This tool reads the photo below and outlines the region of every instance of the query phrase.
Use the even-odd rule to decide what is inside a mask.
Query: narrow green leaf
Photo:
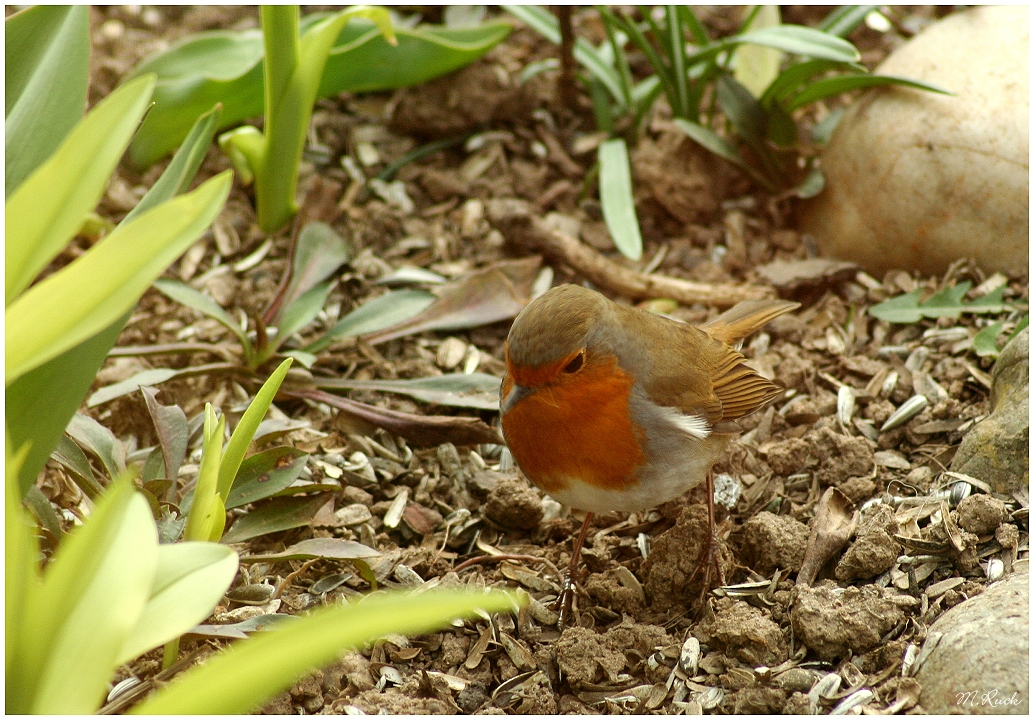
[[[877,5],[844,5],[836,8],[819,23],[817,29],[838,37],[845,37],[860,25],[871,11],[877,9]]]
[[[675,118],[673,123],[689,137],[716,155],[740,167],[744,167],[746,163],[732,145],[711,130],[691,121],[680,118]]]
[[[32,485],[25,494],[24,501],[37,521],[38,526],[45,530],[58,542],[62,538],[61,520],[47,498],[37,486]]]
[[[305,466],[309,456],[303,452],[294,448],[284,446],[269,449],[246,458],[242,462],[226,499],[225,508],[231,509],[273,496],[291,485],[300,475]]]
[[[622,90],[620,77],[611,64],[605,61],[597,50],[584,38],[578,37],[575,41],[573,52],[575,59],[587,69],[608,91],[614,100],[624,107],[625,100]],[[530,5],[502,5],[501,7],[519,19],[552,43],[558,45],[560,44],[559,24],[554,16],[542,7]]]
[[[5,209],[6,261],[5,305],[9,306],[68,242],[79,228],[83,219],[102,197],[109,178],[146,109],[154,84],[153,76],[146,76],[120,87],[96,106],[67,136],[57,149],[8,198]]]
[[[246,556],[242,558],[241,562],[251,563],[260,562],[276,562],[288,560],[307,560],[317,558],[340,560],[351,560],[378,557],[382,554],[374,549],[357,542],[336,538],[313,538],[298,542],[280,552]]]
[[[642,241],[635,209],[627,147],[623,139],[618,138],[609,140],[601,144],[598,151],[600,166],[600,199],[605,222],[618,250],[631,260],[638,261],[642,255]]]
[[[499,378],[482,373],[453,373],[440,376],[400,380],[351,380],[335,378],[315,378],[316,387],[327,389],[366,389],[403,394],[425,402],[458,407],[465,407],[483,410],[499,410],[499,390],[501,382]]]
[[[371,596],[347,605],[323,608],[298,621],[239,642],[224,653],[185,673],[132,711],[136,714],[164,714],[197,713],[231,714],[250,712],[270,697],[289,687],[302,675],[335,660],[343,650],[359,647],[389,633],[418,634],[445,627],[452,618],[472,616],[476,610],[491,612],[513,612],[528,601],[525,596],[493,591],[483,594],[464,591],[434,589],[420,594],[402,593]]]
[[[774,79],[761,96],[760,101],[767,107],[786,99],[812,78],[823,73],[835,70],[853,70],[859,72],[866,72],[865,66],[855,63],[847,63],[821,59],[819,60],[809,60],[791,65]]]
[[[308,525],[319,510],[331,497],[328,493],[312,496],[275,498],[237,519],[220,541],[225,544],[242,542],[263,535]]]
[[[162,278],[158,278],[153,283],[154,287],[172,299],[205,315],[214,319],[232,332],[244,343],[250,344],[246,334],[237,321],[232,318],[229,314],[210,297],[179,281]]]
[[[401,290],[387,293],[365,303],[342,317],[327,333],[324,337],[303,348],[309,353],[318,353],[336,341],[342,338],[365,334],[388,328],[416,316],[432,304],[437,296],[429,292],[420,290]]]
[[[185,542],[158,547],[155,576],[148,601],[131,634],[124,640],[117,657],[116,664],[120,665],[183,634],[209,616],[232,582],[238,567],[237,553],[226,546],[213,543]]]
[[[851,43],[843,39],[805,26],[788,24],[754,30],[725,39],[724,43],[750,43],[779,49],[783,51],[808,57],[848,62],[857,62],[860,58],[858,51]]]
[[[76,261],[38,283],[15,300],[6,310],[6,383],[68,350],[107,327],[134,305],[149,284],[205,230],[221,208],[229,192],[231,176],[225,172],[208,181],[194,191],[154,208],[127,225],[122,225]]]
[[[294,359],[289,358],[283,361],[265,382],[245,412],[234,431],[226,448],[218,472],[218,495],[225,501],[249,446],[259,425],[267,412]]]
[[[954,95],[953,92],[932,84],[898,77],[891,76],[864,74],[851,74],[822,79],[808,85],[789,101],[789,109],[794,110],[822,99],[858,89],[890,85],[896,85],[948,95]]]
[[[30,608],[24,619],[34,639],[21,658],[32,689],[31,713],[91,713],[100,705],[117,662],[118,650],[141,616],[154,580],[158,546],[156,530],[146,500],[133,490],[129,475],[122,475],[102,497],[88,521],[68,535],[45,573],[37,607]]]
[[[181,146],[158,180],[140,201],[122,221],[124,223],[144,212],[187,191],[207,153],[217,129],[222,107],[218,104],[210,110],[198,117]]]
[[[5,20],[5,196],[9,197],[22,182],[53,153],[82,116],[86,105],[89,74],[89,10],[87,6],[41,5],[20,10]]]
[[[123,381],[103,387],[91,395],[87,401],[87,407],[94,407],[120,397],[131,394],[142,388],[162,383],[178,375],[180,371],[167,368],[154,368],[139,372]]]
[[[290,338],[310,324],[322,309],[333,286],[333,282],[327,282],[309,289],[285,308],[281,316],[275,340],[269,347],[269,355]]]

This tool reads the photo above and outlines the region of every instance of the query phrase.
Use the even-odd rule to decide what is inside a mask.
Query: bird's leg
[[[574,540],[571,559],[563,584],[562,590],[555,607],[559,610],[560,615],[558,625],[561,630],[565,627],[571,612],[574,594],[574,587],[580,556],[590,525],[593,516],[593,512],[587,512],[580,531]]]
[[[712,472],[708,471],[705,481],[705,489],[707,497],[708,524],[706,537],[697,561],[697,566],[690,578],[688,585],[703,569],[703,582],[701,594],[701,609],[705,603],[707,594],[711,588],[712,576],[712,568],[714,569],[718,587],[725,584],[724,572],[721,566],[720,550],[716,533],[716,523],[714,501],[714,485]]]

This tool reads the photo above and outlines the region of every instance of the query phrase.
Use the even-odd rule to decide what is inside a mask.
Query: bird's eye
[[[584,365],[584,352],[583,350],[564,366],[563,370],[565,373],[572,374],[578,371]]]

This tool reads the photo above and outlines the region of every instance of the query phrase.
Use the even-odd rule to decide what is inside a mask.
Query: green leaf
[[[920,304],[921,288],[903,295],[897,296],[870,308],[870,315],[889,322],[904,324],[916,322],[923,318],[951,317],[958,318],[962,312],[977,313],[994,313],[1004,311],[1007,307],[1003,300],[1006,286],[1001,286],[970,303],[964,302],[964,296],[973,285],[968,281],[943,289]]]
[[[9,197],[22,182],[53,153],[82,116],[86,106],[89,70],[89,8],[85,6],[55,6],[40,5],[19,11],[5,20],[5,196]]]
[[[221,106],[217,104],[212,109],[198,117],[184,141],[158,180],[123,220],[123,224],[139,214],[188,191],[211,145],[221,114]]]
[[[161,405],[156,399],[157,391],[152,389],[143,389],[142,393],[158,437],[165,473],[163,477],[173,482],[178,477],[179,469],[187,451],[189,440],[189,426],[184,411],[177,405]]]
[[[374,549],[357,542],[336,538],[313,538],[298,542],[280,552],[241,557],[241,563],[269,562],[276,562],[290,560],[307,560],[317,558],[339,560],[351,560],[378,557],[382,554]]]
[[[794,194],[799,198],[806,199],[817,196],[825,187],[825,176],[820,167],[814,167],[805,177],[794,190]]]
[[[154,368],[139,372],[127,379],[101,388],[90,396],[87,401],[87,406],[91,408],[137,391],[140,387],[146,387],[162,383],[178,375],[180,371],[167,368]]]
[[[154,208],[126,225],[122,225],[78,259],[35,285],[15,300],[6,310],[6,383],[57,356],[107,327],[134,305],[150,283],[204,231],[221,208],[229,192],[231,177],[227,171],[207,181],[196,190]]]
[[[313,496],[275,498],[237,519],[220,541],[225,544],[239,543],[262,535],[308,525],[318,511],[332,497],[326,493]]]
[[[835,70],[852,70],[860,72],[867,72],[864,65],[827,60],[808,60],[790,66],[776,77],[760,97],[760,101],[767,107],[785,100],[812,78],[823,73]]]
[[[125,447],[114,435],[110,430],[91,417],[76,412],[70,421],[66,429],[67,434],[82,447],[90,452],[100,460],[109,478],[114,478],[126,469]]]
[[[344,316],[320,339],[303,348],[309,353],[318,353],[337,340],[347,337],[365,334],[394,326],[417,315],[433,303],[437,296],[429,292],[420,290],[401,290],[387,293],[365,303]]]
[[[283,361],[265,382],[248,407],[234,431],[227,445],[219,467],[218,478],[218,495],[225,501],[249,446],[259,425],[267,412],[294,359],[288,358]]]
[[[495,411],[499,409],[499,390],[501,382],[497,377],[481,373],[453,373],[440,376],[400,380],[352,380],[333,378],[315,378],[316,386],[327,389],[364,389],[403,394],[425,402],[443,405]]]
[[[808,57],[847,62],[857,62],[860,58],[858,51],[851,43],[843,39],[805,26],[788,24],[754,30],[725,39],[723,42],[729,44],[750,43],[775,48],[786,52]]]
[[[294,448],[284,446],[272,448],[248,457],[242,462],[226,499],[225,508],[231,509],[273,496],[288,487],[298,478],[305,466],[309,456],[303,452]]]
[[[154,287],[172,299],[217,321],[236,335],[244,348],[250,348],[251,344],[245,332],[238,322],[232,318],[229,314],[210,297],[179,281],[162,278],[158,278],[153,283]]]
[[[485,612],[513,612],[527,602],[525,596],[494,591],[482,594],[465,591],[434,589],[420,594],[400,593],[374,595],[353,603],[320,609],[298,621],[236,643],[229,650],[186,672],[132,711],[136,714],[210,713],[229,714],[250,712],[266,700],[287,688],[313,668],[331,664],[344,650],[360,647],[390,633],[419,634],[445,627],[454,617],[470,617],[478,610]]]
[[[266,357],[259,355],[260,362],[268,357],[285,342],[312,322],[322,309],[333,286],[332,281],[311,288],[286,307],[281,316],[275,340],[267,346]]]
[[[760,97],[765,89],[778,75],[782,54],[778,49],[751,44],[742,44],[733,51],[734,76],[737,81],[749,90],[754,97]],[[754,30],[777,27],[781,24],[779,7],[775,5],[761,5],[750,27]]]
[[[840,37],[845,37],[860,25],[871,11],[877,9],[877,5],[846,5],[835,8],[818,26],[818,30]]]
[[[21,468],[20,485],[24,491],[36,478],[52,448],[62,435],[66,426],[93,383],[96,374],[129,318],[131,310],[97,334],[22,376],[8,386],[6,395],[8,417],[19,419],[9,429],[17,444],[31,439],[31,451]],[[154,200],[171,197],[168,193],[185,191],[200,160],[211,141],[211,128],[203,116],[198,121],[187,142],[182,145],[155,185],[137,207]],[[174,182],[165,178],[176,178]]]
[[[612,97],[623,109],[627,109],[621,78],[618,73],[587,40],[581,37],[576,37],[573,52],[575,60],[585,67],[608,91]],[[559,24],[554,16],[543,8],[531,5],[502,5],[501,7],[519,19],[555,45],[560,45]]]
[[[709,129],[703,126],[681,118],[674,118],[673,123],[693,140],[714,154],[732,163],[741,169],[762,186],[771,190],[773,186],[769,180],[747,163],[732,145],[726,140]]]
[[[210,403],[206,403],[204,419],[202,457],[184,532],[184,537],[188,540],[208,541],[214,536],[218,539],[225,525],[225,507],[218,494],[219,468],[222,457],[222,444],[226,422],[225,415],[220,415],[217,420],[215,412]]]
[[[219,129],[229,128],[263,113],[263,44],[261,30],[202,32],[147,60],[133,70],[132,77],[153,71],[159,78],[154,97],[155,104],[130,147],[131,161],[140,168],[154,163],[179,143],[196,117],[219,101],[224,107]],[[344,92],[377,92],[422,83],[470,64],[504,39],[513,28],[507,23],[491,23],[475,28],[448,29],[437,26],[395,29],[398,46],[389,45],[372,23],[358,19],[348,24],[338,35],[324,69],[318,92],[319,97],[332,97]],[[301,18],[302,30],[328,15],[322,13]]]
[[[891,298],[870,308],[868,313],[873,317],[893,323],[905,324],[917,322],[924,316],[918,309],[921,288],[911,292]]]
[[[158,548],[157,533],[146,500],[133,490],[129,475],[123,475],[105,492],[90,518],[67,536],[48,567],[35,605],[26,609],[20,635],[22,642],[14,662],[18,667],[16,680],[8,688],[16,687],[20,697],[13,704],[9,695],[7,711],[41,713],[92,713],[103,699],[121,647],[142,614],[155,577]]]
[[[789,102],[789,109],[794,110],[825,98],[838,95],[856,89],[890,85],[897,85],[954,96],[953,92],[932,84],[893,76],[862,74],[851,74],[822,79],[810,84],[792,98]]]
[[[972,342],[974,350],[978,357],[997,357],[1000,351],[997,343],[997,339],[1001,333],[1004,326],[1004,321],[998,321],[982,329],[973,337]]]
[[[159,545],[156,572],[148,601],[131,634],[124,640],[117,657],[116,664],[120,665],[183,634],[209,616],[232,582],[238,567],[237,553],[226,546],[213,543],[184,542],[170,545]]]
[[[9,306],[68,242],[79,228],[85,216],[101,199],[109,178],[144,112],[154,85],[154,77],[146,76],[120,87],[102,101],[74,127],[57,149],[7,199],[5,217],[6,249],[6,279],[5,304]],[[8,359],[8,378],[11,373]]]
[[[21,466],[19,484],[23,493],[34,482],[47,459],[93,382],[97,372],[121,332],[121,325],[112,325],[93,337],[37,368],[23,375],[6,388],[6,412],[10,422],[9,429],[16,446],[29,441],[31,446],[25,461]]]
[[[299,234],[293,257],[291,279],[283,300],[283,306],[288,307],[303,294],[331,277],[338,268],[351,260],[353,254],[351,245],[326,223],[315,221],[306,224]]]
[[[21,502],[21,493],[17,481],[29,447],[24,443],[16,453],[11,438],[7,433],[5,460],[6,473],[5,484],[5,655],[6,711],[10,713],[27,713],[31,706],[31,695],[35,679],[32,675],[26,676],[22,646],[31,640],[25,618],[30,610],[39,604],[38,596],[41,584],[38,563],[40,550],[33,525]]]
[[[749,90],[729,75],[721,75],[717,85],[717,95],[720,107],[739,135],[760,158],[767,154],[763,144],[768,132],[768,119],[765,110]]]
[[[635,209],[627,147],[623,139],[618,138],[606,141],[600,145],[598,152],[600,167],[600,197],[604,219],[617,248],[623,255],[636,262],[642,257],[642,241]]]

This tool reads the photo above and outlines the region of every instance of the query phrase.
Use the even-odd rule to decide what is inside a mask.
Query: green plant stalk
[[[219,143],[232,157],[245,159],[254,174],[258,223],[264,232],[273,233],[287,225],[297,211],[296,193],[299,167],[313,107],[330,50],[344,25],[353,17],[365,17],[375,22],[389,41],[395,43],[387,12],[382,8],[354,6],[318,23],[299,39],[299,11],[297,6],[265,5],[261,10],[265,50],[265,134],[253,128],[243,128],[224,134]]]

